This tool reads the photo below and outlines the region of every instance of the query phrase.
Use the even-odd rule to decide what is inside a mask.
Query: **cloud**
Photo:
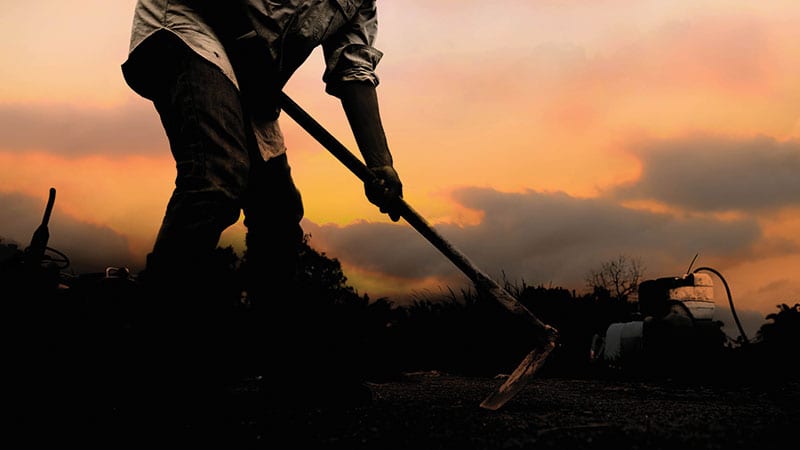
[[[454,272],[448,260],[432,245],[410,227],[383,223],[372,223],[361,221],[345,226],[331,225],[319,225],[306,221],[304,225],[305,231],[312,236],[312,246],[317,241],[316,237],[320,237],[331,257],[338,258],[367,271],[377,271],[401,278],[423,278],[433,276],[451,276]]]
[[[484,188],[465,188],[454,193],[454,198],[467,208],[482,211],[484,219],[479,225],[462,227],[449,224],[437,224],[434,229],[479,268],[497,280],[504,276],[511,281],[523,280],[529,284],[551,284],[583,290],[586,273],[620,254],[643,260],[647,276],[669,276],[685,269],[693,256],[700,251],[704,259],[753,256],[754,246],[762,237],[762,231],[754,218],[724,221],[706,217],[685,218],[626,208],[604,198],[584,199],[557,192],[504,193]],[[319,226],[311,232],[322,236],[329,253],[343,261],[399,277],[411,278],[436,276],[451,277],[458,270],[426,240],[407,225],[395,224],[372,224],[363,222],[344,227],[329,225]],[[780,251],[786,251],[792,246],[784,245]]]
[[[80,221],[72,217],[61,214],[58,207],[57,197],[48,226],[49,235],[48,246],[66,255],[70,261],[70,267],[66,270],[80,273],[103,272],[107,266],[124,266],[133,267],[134,258],[128,248],[127,239],[109,228]],[[39,199],[15,193],[0,193],[0,236],[3,244],[16,243],[21,250],[29,245],[34,232],[41,222],[45,207],[45,199]]]
[[[163,153],[168,146],[156,112],[148,103],[131,101],[113,108],[102,108],[60,103],[14,104],[0,103],[0,135],[4,136],[0,145],[3,149],[19,151],[36,150],[48,150],[67,156],[83,156],[94,153],[125,155],[132,153],[144,154]]]
[[[615,188],[611,194],[621,199],[650,199],[694,211],[727,211],[766,212],[800,204],[800,141],[781,142],[768,137],[739,140],[699,136],[682,139],[648,142],[641,145],[635,152],[641,160],[642,173],[638,180],[628,185]]]

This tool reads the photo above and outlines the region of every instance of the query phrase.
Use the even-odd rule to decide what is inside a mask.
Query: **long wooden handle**
[[[398,209],[402,217],[431,243],[470,279],[479,290],[490,295],[513,314],[526,320],[534,326],[534,331],[544,339],[548,339],[554,330],[542,322],[523,305],[487,275],[479,269],[462,253],[443,237],[419,214],[401,197],[398,201]],[[286,94],[282,91],[280,97],[280,106],[287,114],[318,141],[348,168],[365,183],[372,182],[375,178],[365,164]]]
[[[341,162],[365,183],[371,183],[375,178],[372,173],[362,161],[331,134],[287,95],[282,92],[280,98],[280,106],[286,113],[334,155]],[[469,259],[446,240],[418,213],[401,197],[398,201],[398,210],[403,218],[447,257],[474,282],[479,282],[485,275],[481,273]]]

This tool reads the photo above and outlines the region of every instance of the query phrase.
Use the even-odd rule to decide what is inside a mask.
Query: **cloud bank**
[[[145,155],[163,153],[168,146],[156,113],[152,106],[142,102],[130,102],[111,108],[97,108],[78,106],[70,104],[16,104],[0,103],[0,133],[3,137],[2,149],[21,151],[44,150],[66,156],[84,156],[96,153],[126,155],[134,154]]]
[[[612,194],[621,199],[650,199],[691,211],[736,211],[762,213],[800,204],[800,142],[794,141],[781,142],[769,137],[759,137],[748,140],[737,140],[702,136],[690,138],[652,142],[640,146],[636,151],[643,167],[641,177],[632,184],[615,188]]]
[[[484,221],[476,226],[461,227],[449,224],[437,224],[436,229],[480,268],[495,278],[504,274],[509,280],[523,280],[529,284],[551,284],[582,289],[586,273],[620,254],[642,259],[651,276],[666,276],[684,269],[699,250],[707,257],[731,257],[751,254],[763,233],[754,219],[724,221],[706,217],[684,218],[627,208],[603,198],[584,199],[557,192],[504,193],[485,188],[467,188],[454,192],[454,198],[464,206],[484,212]],[[328,253],[350,263],[403,278],[434,276],[451,277],[454,271],[453,265],[419,234],[405,225],[359,223],[345,227],[325,225],[314,231],[323,234]]]

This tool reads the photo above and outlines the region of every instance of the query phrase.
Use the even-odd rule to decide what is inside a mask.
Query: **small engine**
[[[590,360],[595,363],[604,363],[608,368],[658,370],[678,367],[687,362],[702,357],[705,352],[721,347],[726,338],[721,330],[722,322],[713,320],[715,308],[713,280],[709,274],[694,272],[678,277],[667,277],[644,281],[638,286],[639,320],[612,323],[602,335],[595,335],[591,345]]]

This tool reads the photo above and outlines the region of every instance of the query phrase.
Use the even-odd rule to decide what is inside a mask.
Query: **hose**
[[[725,288],[733,318],[739,330],[741,338],[745,344],[750,343],[741,324],[735,309],[730,289],[725,279],[719,271],[710,267],[700,267],[691,272],[694,273],[701,271],[708,271],[713,273],[719,277],[723,284]]]

